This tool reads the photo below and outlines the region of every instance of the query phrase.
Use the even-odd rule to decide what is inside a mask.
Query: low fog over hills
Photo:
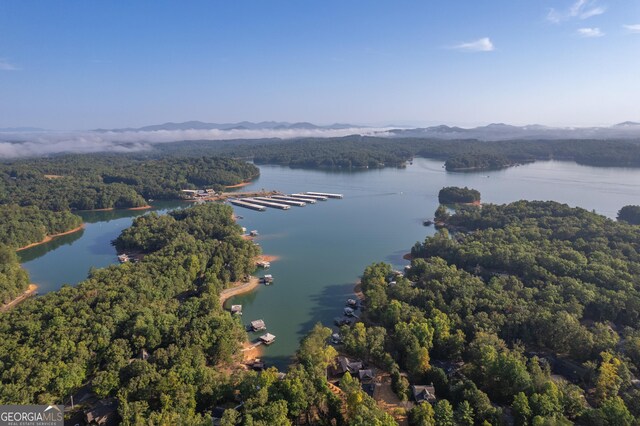
[[[191,140],[277,139],[342,137],[352,135],[359,135],[392,138],[419,138],[448,140],[471,139],[484,141],[519,140],[596,139],[608,140],[615,139],[640,140],[640,123],[629,121],[606,127],[551,127],[539,125],[515,126],[501,123],[471,128],[466,128],[443,125],[421,128],[371,127],[340,123],[328,125],[318,125],[307,122],[292,123],[269,121],[256,123],[246,121],[235,123],[209,123],[197,121],[166,123],[135,128],[103,129],[80,131],[53,131],[32,127],[0,129],[0,158],[9,158],[70,152],[117,152],[148,150],[153,144]]]

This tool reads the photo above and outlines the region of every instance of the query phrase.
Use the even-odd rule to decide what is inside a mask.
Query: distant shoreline
[[[44,239],[38,242],[32,243],[23,247],[16,249],[16,251],[20,251],[24,250],[43,244],[47,243],[58,237],[71,234],[79,231],[85,228],[85,224],[84,223],[79,226],[75,228],[65,232],[61,233],[48,235],[44,237]]]

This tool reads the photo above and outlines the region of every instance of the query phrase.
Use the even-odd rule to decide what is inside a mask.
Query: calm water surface
[[[586,208],[611,217],[625,204],[640,204],[640,169],[594,168],[566,162],[541,162],[499,171],[475,173],[446,173],[440,161],[417,159],[407,169],[389,169],[352,172],[334,172],[299,170],[275,166],[261,166],[261,177],[245,189],[274,189],[289,193],[303,191],[333,192],[344,194],[344,199],[323,201],[286,211],[271,210],[260,212],[234,207],[242,226],[260,231],[256,240],[267,254],[280,256],[280,260],[273,263],[269,273],[274,275],[275,285],[259,288],[252,293],[235,297],[227,303],[242,303],[245,323],[255,319],[265,319],[268,331],[278,336],[275,344],[265,348],[264,359],[279,366],[286,364],[296,349],[300,339],[317,321],[331,326],[334,317],[341,315],[345,300],[352,295],[353,287],[364,268],[373,262],[386,260],[399,268],[408,263],[401,258],[416,241],[434,233],[433,227],[422,227],[422,220],[432,216],[437,206],[437,193],[444,186],[468,186],[480,190],[484,202],[504,203],[521,199],[558,201]],[[90,267],[101,267],[116,262],[115,251],[110,243],[140,212],[123,211],[86,214],[87,228],[83,231],[19,253],[34,282],[40,284],[40,293],[55,290],[65,283],[75,284],[85,278]],[[161,211],[184,204],[174,203],[156,206]]]

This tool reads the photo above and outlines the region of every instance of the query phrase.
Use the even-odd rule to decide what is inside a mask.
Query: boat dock
[[[313,196],[320,196],[329,198],[342,199],[344,195],[340,194],[329,193],[313,192],[306,192],[305,194]]]
[[[228,201],[232,204],[238,206],[254,210],[261,211],[266,211],[266,207],[265,206],[256,204],[241,200],[235,199],[229,199]]]
[[[291,196],[302,199],[311,199],[316,200],[325,201],[329,198],[328,197],[312,195],[309,195],[305,193],[295,193],[297,194],[292,194]]]
[[[316,200],[312,199],[304,199],[291,196],[281,195],[275,195],[271,198],[278,200],[285,201],[283,200],[290,201],[294,201],[307,203],[314,204],[316,203]]]
[[[331,198],[343,198],[342,194],[325,193],[317,192],[305,192],[292,194],[288,195],[281,192],[271,191],[270,192],[262,191],[263,192],[243,193],[236,193],[236,196],[227,198],[227,201],[233,205],[259,211],[264,211],[268,208],[284,210],[289,210],[291,206],[302,207],[308,204],[314,204],[318,201],[325,201]],[[224,200],[223,197],[218,200]]]
[[[255,198],[245,198],[240,201],[242,201],[247,202],[253,204],[255,204],[272,208],[278,208],[276,209],[286,210],[290,209],[290,206],[285,204],[273,202],[274,201],[265,201]]]
[[[281,199],[277,199],[265,197],[254,197],[255,200],[271,202],[276,202],[279,204],[284,204],[292,206],[303,207],[307,204],[306,203],[301,201],[285,200]]]

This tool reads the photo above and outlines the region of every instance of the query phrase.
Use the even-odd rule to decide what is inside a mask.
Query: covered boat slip
[[[302,207],[308,204],[314,204],[318,201],[327,201],[329,198],[338,199],[344,198],[342,194],[338,194],[317,192],[305,192],[301,193],[295,193],[290,195],[278,194],[267,196],[260,196],[236,198],[231,198],[227,201],[236,206],[264,212],[268,208],[284,210],[289,210],[291,206]]]

